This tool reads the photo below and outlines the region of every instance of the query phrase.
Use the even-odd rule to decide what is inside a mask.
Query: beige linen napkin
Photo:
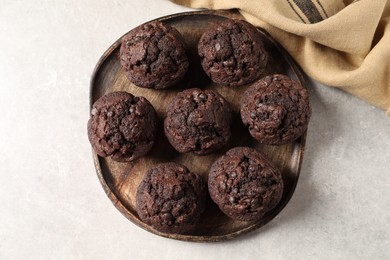
[[[363,0],[357,1],[335,0],[197,0],[170,0],[176,3],[194,8],[223,9],[237,8],[240,12],[249,22],[265,29],[289,52],[307,74],[322,83],[331,86],[338,87],[379,107],[387,110],[387,113],[390,117],[390,1],[382,0]]]

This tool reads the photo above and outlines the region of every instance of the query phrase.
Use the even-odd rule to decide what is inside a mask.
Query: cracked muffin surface
[[[232,112],[226,100],[217,93],[211,90],[203,90],[195,88],[193,89],[188,89],[178,93],[173,100],[167,110],[167,115],[164,122],[164,130],[167,137],[172,146],[178,151],[182,153],[193,151],[192,152],[201,155],[209,154],[224,146],[229,141],[231,134]]]
[[[241,20],[229,19],[208,30],[202,35],[198,45],[198,53],[201,59],[202,66],[207,75],[216,83],[234,87],[240,86],[254,81],[259,78],[264,74],[268,59],[268,55],[264,49],[262,40],[258,31],[253,25]]]
[[[153,147],[156,132],[157,118],[155,110],[148,100],[143,97],[138,97],[126,92],[113,92],[103,96],[94,103],[91,112],[91,116],[88,122],[88,134],[89,140],[93,148],[98,155],[103,157],[112,156],[112,160],[123,162],[132,161],[146,154]]]
[[[121,64],[131,82],[140,87],[148,88],[161,89],[168,88],[174,85],[182,79],[188,70],[189,64],[185,50],[184,40],[178,31],[169,25],[156,21],[136,27],[123,37],[120,53]]]
[[[169,233],[184,233],[190,230],[197,221],[205,208],[206,192],[206,186],[200,176],[189,171],[186,167],[176,163],[164,163],[158,165],[147,172],[144,177],[138,188],[136,196],[136,207],[139,217],[146,223],[152,226],[159,231]]]
[[[259,152],[249,147],[237,147],[230,150],[223,156],[214,162],[210,168],[208,180],[208,187],[211,198],[225,214],[234,219],[248,221],[258,220],[275,207],[281,199],[283,192],[283,182],[281,174],[277,168],[275,168],[269,160]]]
[[[243,122],[249,129],[251,136],[263,144],[276,145],[282,145],[293,141],[298,138],[306,131],[311,115],[311,107],[309,101],[309,96],[308,91],[297,82],[285,75],[275,74],[261,79],[248,88],[244,94],[241,103],[241,117]]]

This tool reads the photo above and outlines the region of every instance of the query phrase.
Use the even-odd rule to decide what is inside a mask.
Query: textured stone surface
[[[0,224],[0,259],[152,259],[251,259],[255,257],[265,259],[390,259],[390,173],[390,120],[383,112],[344,92],[317,84],[310,88],[310,98],[313,110],[308,130],[307,144],[301,174],[295,193],[286,208],[271,222],[257,231],[232,241],[220,243],[191,243],[171,240],[148,233],[130,222],[117,211],[105,194],[96,176],[91,154],[91,148],[85,132],[85,124],[89,117],[89,81],[93,68],[104,51],[116,40],[131,28],[156,17],[187,10],[166,1],[145,0],[141,1],[103,1],[99,0],[73,1],[16,1],[4,0],[0,8],[0,50],[0,108],[2,112],[0,123],[0,201],[1,205]]]

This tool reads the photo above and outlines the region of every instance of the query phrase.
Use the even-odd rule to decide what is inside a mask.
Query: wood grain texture
[[[126,91],[138,96],[144,96],[150,101],[157,111],[159,119],[159,128],[156,143],[148,155],[134,162],[128,163],[121,163],[115,162],[109,158],[102,158],[93,153],[96,170],[100,181],[107,195],[119,211],[132,222],[144,229],[155,234],[169,238],[190,241],[219,241],[233,238],[263,226],[275,217],[286,205],[294,192],[298,179],[305,146],[306,133],[293,143],[281,146],[273,146],[261,145],[251,137],[241,121],[239,113],[240,100],[242,95],[248,86],[233,88],[225,87],[213,84],[202,70],[197,52],[197,43],[202,33],[213,24],[223,21],[226,17],[233,18],[241,18],[237,11],[200,11],[173,15],[157,19],[175,27],[183,36],[186,43],[186,51],[190,61],[190,68],[185,78],[176,86],[168,90],[157,90],[140,88],[132,84],[126,77],[120,65],[119,54],[121,39],[119,39],[106,51],[98,62],[92,76],[90,92],[90,106],[104,94],[114,91]],[[284,192],[281,202],[272,211],[268,213],[259,221],[252,222],[236,221],[225,216],[209,198],[207,208],[201,218],[194,232],[187,234],[167,234],[159,232],[140,220],[135,209],[135,196],[137,188],[147,170],[159,163],[171,161],[183,164],[192,171],[201,175],[206,181],[209,168],[213,161],[231,148],[238,146],[247,146],[252,147],[266,154],[282,172],[284,183]],[[173,149],[165,137],[163,129],[163,122],[166,108],[176,93],[180,91],[192,87],[214,90],[221,94],[230,104],[234,112],[234,121],[232,129],[232,138],[229,144],[223,149],[214,154],[206,156],[199,156],[191,153],[180,154]],[[259,30],[264,41],[266,50],[271,54],[267,74],[280,73],[286,74],[305,85],[301,72],[289,56],[266,32]]]

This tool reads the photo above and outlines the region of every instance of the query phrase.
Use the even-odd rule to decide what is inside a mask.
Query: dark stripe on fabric
[[[306,23],[304,20],[295,9],[293,5],[291,4],[290,0],[287,0],[287,1],[291,8],[294,12],[300,19],[303,23]]]
[[[316,7],[313,3],[312,1],[304,0],[293,0],[293,1],[300,9],[305,15],[308,19],[310,23],[316,23],[322,21],[323,19],[320,14]]]
[[[321,8],[324,13],[326,17],[326,18],[330,18],[329,17],[325,10],[323,6],[319,0],[316,0],[316,1]]]

